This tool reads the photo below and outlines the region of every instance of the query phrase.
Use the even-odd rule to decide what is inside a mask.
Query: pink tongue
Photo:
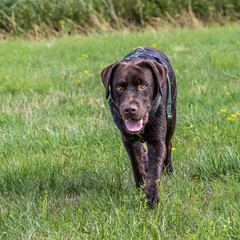
[[[127,119],[126,121],[125,119],[125,124],[127,129],[128,129],[129,132],[136,132],[140,130],[141,130],[142,126],[142,124],[143,120],[141,119],[142,120],[137,120]]]

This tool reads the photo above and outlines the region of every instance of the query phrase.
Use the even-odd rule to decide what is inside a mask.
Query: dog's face
[[[104,86],[106,87],[107,93],[106,95],[108,99],[109,91],[109,86],[111,90],[111,96],[114,103],[118,109],[124,121],[126,130],[131,134],[135,134],[141,132],[144,126],[148,122],[149,114],[157,95],[158,83],[161,88],[166,80],[167,69],[163,65],[158,63],[154,61],[144,60],[139,61],[135,61],[117,62],[104,69],[101,74]]]

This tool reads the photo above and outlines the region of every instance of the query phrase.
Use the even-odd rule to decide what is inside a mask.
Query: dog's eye
[[[121,85],[117,85],[115,88],[119,91],[123,90],[123,87]]]
[[[140,84],[140,89],[145,89],[147,86],[147,84]]]

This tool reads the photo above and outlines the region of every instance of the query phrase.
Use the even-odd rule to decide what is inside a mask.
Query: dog
[[[176,110],[177,90],[175,74],[166,55],[162,52],[156,49],[148,47],[138,48],[130,53],[120,61],[118,61],[103,69],[101,73],[102,82],[106,89],[106,99],[108,99],[112,116],[115,123],[121,133],[123,143],[131,161],[132,168],[137,189],[145,184],[143,191],[150,206],[153,207],[157,205],[159,192],[158,182],[162,176],[164,166],[170,175],[173,170],[171,155],[172,146],[171,141],[175,128],[176,122]],[[147,151],[143,145],[146,141]]]

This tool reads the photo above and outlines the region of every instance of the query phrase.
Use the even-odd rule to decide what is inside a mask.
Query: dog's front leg
[[[146,186],[144,190],[144,192],[146,195],[146,197],[150,206],[153,206],[158,204],[158,199],[159,189],[157,184],[156,181],[161,179],[163,167],[163,164],[166,157],[167,151],[166,147],[165,142],[164,140],[159,140],[158,142],[150,143],[147,144],[148,148],[148,174],[146,182]]]
[[[144,167],[143,160],[143,153],[144,153],[142,149],[143,148],[142,143],[139,142],[134,139],[129,139],[127,136],[126,138],[123,134],[123,142],[130,159],[133,171],[136,187],[139,187],[143,185],[144,184],[144,180],[146,177],[146,173]]]

